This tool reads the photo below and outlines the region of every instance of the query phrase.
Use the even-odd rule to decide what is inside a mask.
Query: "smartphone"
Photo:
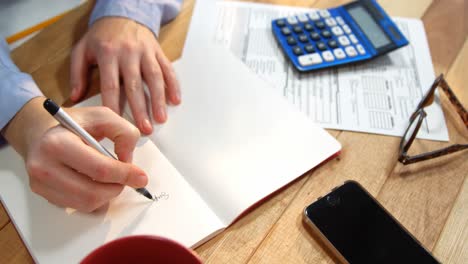
[[[341,186],[334,188],[331,192],[305,208],[304,213],[304,220],[314,234],[341,263],[419,263],[440,263],[384,208],[358,183],[354,181],[347,181]]]

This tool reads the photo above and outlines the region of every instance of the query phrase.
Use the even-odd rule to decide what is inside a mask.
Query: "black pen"
[[[43,104],[44,108],[63,126],[71,131],[81,138],[89,145],[94,148],[101,153],[105,155],[114,159],[119,160],[105,148],[85,130],[80,126],[64,111],[54,102],[50,99],[46,99]],[[154,201],[155,199],[151,194],[146,188],[135,188],[136,191],[142,195]]]

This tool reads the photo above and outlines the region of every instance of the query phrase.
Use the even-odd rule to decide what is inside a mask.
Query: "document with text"
[[[414,111],[421,98],[430,87],[435,77],[423,24],[419,19],[393,18],[410,43],[410,45],[365,63],[316,72],[300,73],[294,69],[282,52],[271,31],[271,19],[309,12],[312,9],[265,4],[257,4],[241,2],[206,1],[198,4],[195,9],[186,43],[184,53],[209,40],[227,48],[250,69],[269,83],[277,93],[281,94],[311,119],[325,128],[356,131],[397,136],[401,136],[408,125],[410,116]],[[426,108],[427,116],[418,135],[419,138],[448,141],[448,132],[438,97],[431,106]]]

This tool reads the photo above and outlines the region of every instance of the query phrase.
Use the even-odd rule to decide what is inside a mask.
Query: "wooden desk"
[[[396,161],[399,138],[386,136],[329,130],[341,143],[344,149],[339,157],[305,176],[251,212],[219,235],[195,250],[206,263],[331,263],[331,259],[306,230],[302,223],[302,211],[305,206],[337,185],[349,179],[357,180],[371,192],[406,228],[444,263],[468,263],[468,183],[466,179],[468,172],[468,151],[410,166],[403,166]],[[424,20],[436,73],[444,73],[462,102],[468,107],[468,42],[466,38],[468,31],[468,6],[464,0],[380,0],[381,5],[392,15],[420,18]],[[31,73],[45,94],[59,102],[64,102],[69,95],[68,78],[69,53],[73,45],[85,31],[91,4],[86,4],[14,51],[12,56],[22,70]],[[6,212],[0,207],[0,263],[28,263],[32,260],[18,236]],[[194,1],[186,0],[178,18],[162,29],[160,41],[168,57],[173,60],[180,56],[189,23]],[[467,133],[444,97],[443,106],[452,142],[467,143]],[[264,0],[258,1],[324,8],[348,2],[337,0]],[[417,140],[413,147],[417,152],[439,147],[446,143]]]

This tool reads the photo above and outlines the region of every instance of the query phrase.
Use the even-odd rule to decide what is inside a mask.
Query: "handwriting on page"
[[[169,195],[169,194],[165,192],[162,192],[158,195],[154,195],[155,201],[166,200],[168,200],[170,196]]]

